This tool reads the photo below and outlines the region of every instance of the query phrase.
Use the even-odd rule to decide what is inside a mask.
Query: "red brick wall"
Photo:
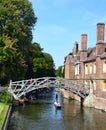
[[[66,58],[65,65],[65,78],[70,78],[70,61],[69,54]]]

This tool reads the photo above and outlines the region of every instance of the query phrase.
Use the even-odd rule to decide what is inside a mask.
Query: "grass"
[[[1,103],[0,104],[0,129],[1,129],[5,119],[9,106],[9,104]]]
[[[8,110],[9,106],[9,105],[11,102],[11,95],[12,94],[8,93],[8,90],[6,86],[4,92],[1,92],[0,95],[0,130],[1,130],[3,124]]]

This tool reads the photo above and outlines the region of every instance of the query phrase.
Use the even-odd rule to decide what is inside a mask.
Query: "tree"
[[[17,53],[16,49],[13,46],[16,41],[15,40],[11,40],[8,36],[3,36],[1,37],[0,38],[0,45],[3,45],[0,48],[0,80],[2,84],[5,83],[9,82],[10,79],[14,79],[13,80],[17,79],[17,80],[23,77],[24,77],[25,73],[26,64],[21,55],[21,53]]]
[[[63,66],[59,66],[57,70],[56,71],[56,76],[60,77],[64,77],[64,73]]]
[[[7,81],[9,77],[9,79],[20,79],[24,77],[27,70],[27,67],[29,62],[30,56],[29,56],[31,52],[32,31],[37,20],[37,17],[36,17],[32,8],[32,3],[27,0],[0,0],[0,73],[0,82],[1,80],[1,79]],[[8,45],[9,43],[9,47]]]
[[[27,0],[1,0],[0,3],[0,14],[1,12],[0,19],[0,28],[1,34],[8,34],[9,37],[17,39],[17,43],[20,44],[25,44],[31,41],[32,39],[32,30],[36,22],[37,18],[35,16],[34,12],[32,8],[32,4]]]
[[[26,78],[36,77],[47,76],[54,76],[54,62],[52,57],[50,54],[46,53],[43,52],[43,48],[40,47],[40,44],[36,43],[33,43],[32,45],[32,29],[34,28],[35,24],[37,21],[37,17],[36,17],[32,8],[32,3],[27,0],[0,0],[0,82],[5,83],[7,83],[10,79],[14,80],[18,80]]]
[[[46,73],[47,71],[47,76],[55,76],[55,68],[54,61],[52,57],[49,53],[44,53],[45,60],[47,64]]]
[[[54,71],[54,62],[52,56],[50,54],[42,52],[43,50],[40,46],[40,44],[36,43],[35,43],[31,46],[33,46],[33,55],[32,53],[33,57],[32,55],[33,61],[33,67],[34,77],[38,77],[49,76],[55,76]]]

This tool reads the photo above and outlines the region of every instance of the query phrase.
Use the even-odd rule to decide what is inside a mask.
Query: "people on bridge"
[[[32,77],[30,80],[30,84],[31,84],[33,80],[32,81]]]

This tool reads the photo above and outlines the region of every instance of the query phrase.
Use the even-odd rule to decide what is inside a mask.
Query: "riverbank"
[[[0,130],[6,130],[6,128],[8,125],[8,120],[11,112],[11,108],[12,108],[10,104],[11,104],[12,98],[11,94],[8,92],[8,87],[7,86],[5,87],[0,87]]]
[[[1,130],[5,120],[9,107],[9,104],[1,103],[0,104],[0,130]]]

